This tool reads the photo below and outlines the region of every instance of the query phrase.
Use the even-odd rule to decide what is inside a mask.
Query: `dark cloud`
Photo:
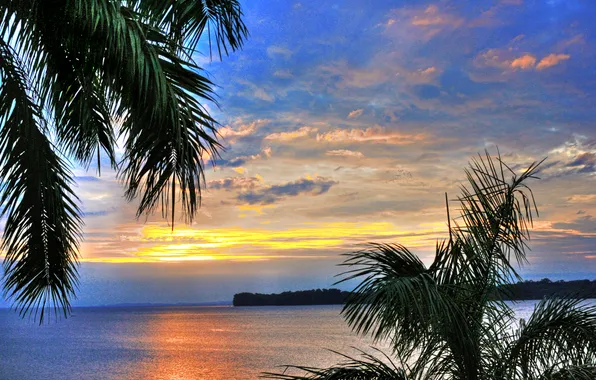
[[[251,189],[257,187],[260,181],[257,177],[230,177],[224,179],[212,180],[208,182],[208,189],[222,189],[228,191],[239,189]]]
[[[297,196],[301,194],[309,193],[314,196],[323,194],[329,191],[330,188],[339,182],[326,179],[322,177],[318,177],[315,179],[300,179],[296,181],[281,185],[276,185],[266,188],[247,192],[240,194],[237,198],[240,202],[251,204],[271,204],[285,197],[290,197]]]
[[[566,166],[573,167],[584,166],[578,171],[581,173],[587,173],[596,171],[596,153],[584,153],[579,155],[570,163]]]
[[[590,215],[588,215],[577,218],[570,222],[565,222],[553,223],[553,227],[557,229],[565,229],[574,230],[583,233],[592,233],[596,232],[596,219]]]
[[[247,162],[244,158],[234,158],[229,160],[221,159],[211,160],[211,164],[218,167],[227,167],[234,168],[242,166]]]

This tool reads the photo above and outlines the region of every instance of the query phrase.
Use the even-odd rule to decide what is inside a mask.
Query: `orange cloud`
[[[218,131],[221,136],[225,138],[229,138],[244,137],[250,135],[256,131],[260,127],[268,123],[269,120],[264,119],[260,119],[247,124],[242,124],[236,128],[232,128],[228,126],[220,128]]]
[[[326,155],[331,156],[337,156],[350,157],[363,158],[364,156],[361,152],[348,150],[332,150],[326,152]]]
[[[353,111],[352,111],[348,114],[348,118],[351,119],[360,117],[363,114],[364,110],[362,109],[358,109]]]
[[[383,128],[378,126],[365,129],[353,129],[349,130],[339,129],[334,130],[321,134],[317,134],[317,141],[332,142],[347,142],[351,141],[362,142],[372,142],[393,144],[400,145],[410,144],[424,140],[425,136],[421,134],[410,134],[391,131],[387,131]]]
[[[423,70],[419,70],[420,74],[425,75],[429,75],[433,74],[438,70],[434,67],[429,67]]]
[[[410,24],[421,27],[427,27],[443,25],[449,25],[454,27],[458,27],[463,23],[462,19],[449,14],[444,14],[440,13],[439,8],[435,5],[429,5],[425,10],[423,14],[414,16]]]
[[[596,201],[596,194],[583,194],[579,195],[572,195],[568,200],[569,203],[591,203],[595,201]]]
[[[511,62],[510,67],[514,69],[520,69],[525,70],[530,69],[534,67],[536,63],[536,59],[533,55],[529,54],[525,54],[525,55],[515,59]]]
[[[536,67],[537,70],[541,70],[547,68],[552,67],[558,64],[563,61],[567,60],[572,56],[565,54],[550,54],[542,59],[538,64]]]
[[[265,137],[265,140],[288,141],[308,136],[311,133],[318,131],[318,128],[308,126],[304,126],[295,131],[285,132],[273,133]]]

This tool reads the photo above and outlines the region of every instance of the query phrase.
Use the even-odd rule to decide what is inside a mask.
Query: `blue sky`
[[[430,262],[436,239],[446,236],[446,220],[443,192],[454,198],[464,178],[463,169],[475,152],[499,150],[516,169],[547,156],[539,181],[532,183],[540,213],[533,230],[528,266],[521,271],[528,278],[594,278],[596,273],[596,121],[594,93],[596,88],[596,10],[588,1],[565,0],[439,1],[306,1],[270,0],[243,2],[250,37],[243,50],[220,61],[210,60],[207,49],[195,57],[217,84],[218,105],[206,105],[222,124],[221,132],[226,150],[206,174],[207,184],[199,217],[192,226],[179,225],[173,234],[157,215],[136,222],[134,204],[126,204],[114,174],[76,170],[79,193],[86,213],[85,242],[82,247],[80,305],[126,302],[182,302],[228,300],[238,291],[276,291],[331,286],[340,254],[355,249],[368,241],[402,242]]]

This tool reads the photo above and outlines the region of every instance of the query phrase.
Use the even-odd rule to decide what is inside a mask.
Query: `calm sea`
[[[308,307],[147,307],[125,308],[75,308],[72,318],[41,326],[19,319],[15,313],[8,310],[0,310],[0,380],[57,379],[256,379],[261,371],[279,370],[276,366],[287,364],[299,364],[313,366],[329,366],[341,360],[329,349],[354,354],[354,346],[370,351],[371,342],[356,336],[350,331],[339,314],[341,306],[312,306]],[[533,307],[534,301],[518,303],[515,307],[519,317],[527,318]]]

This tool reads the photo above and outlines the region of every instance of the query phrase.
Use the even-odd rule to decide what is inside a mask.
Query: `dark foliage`
[[[283,292],[278,294],[240,293],[234,295],[233,302],[233,306],[277,306],[300,305],[324,305],[343,304],[348,296],[349,292],[336,289],[314,289],[312,290]]]
[[[359,280],[359,284],[348,297],[342,311],[347,322],[354,331],[390,343],[398,367],[390,359],[363,354],[361,359],[352,358],[328,369],[288,366],[302,373],[266,373],[264,377],[288,380],[313,379],[325,380],[340,379],[508,380],[571,379],[594,380],[596,372],[596,306],[588,304],[579,296],[545,298],[538,302],[526,323],[518,323],[511,307],[499,297],[498,288],[505,289],[520,278],[515,267],[526,262],[526,246],[533,218],[537,211],[532,192],[526,182],[535,177],[540,163],[535,163],[522,173],[510,169],[499,156],[495,159],[488,154],[474,160],[466,172],[469,185],[461,188],[462,195],[458,199],[460,218],[452,220],[448,213],[449,239],[438,243],[434,260],[428,267],[403,245],[374,243],[367,249],[348,254],[344,264],[348,269],[342,281]],[[538,286],[550,286],[547,281],[541,281]]]
[[[4,294],[23,315],[31,311],[42,321],[45,309],[62,309],[67,315],[77,282],[76,262],[82,222],[76,196],[73,192],[68,158],[85,167],[96,161],[99,172],[102,154],[122,180],[127,200],[138,200],[138,217],[159,210],[173,225],[178,215],[191,222],[199,207],[204,171],[203,157],[217,157],[220,148],[217,132],[218,123],[208,114],[205,102],[214,102],[213,84],[192,58],[202,37],[215,47],[219,57],[240,48],[247,35],[239,2],[232,0],[0,0],[0,198],[6,220],[2,248],[7,253],[4,262]],[[123,159],[118,163],[115,151],[117,138],[125,142]]]

